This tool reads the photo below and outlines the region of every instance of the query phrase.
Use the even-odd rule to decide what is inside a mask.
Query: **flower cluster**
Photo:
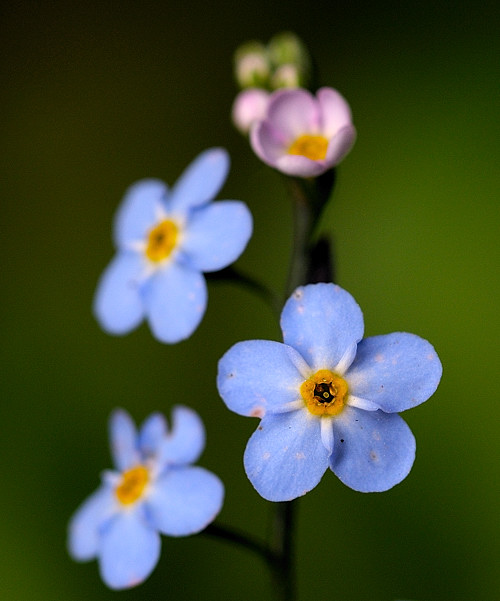
[[[350,107],[342,95],[332,88],[322,87],[313,95],[305,86],[305,75],[309,70],[309,58],[299,39],[289,33],[274,37],[267,48],[257,42],[248,43],[237,51],[235,57],[237,79],[243,89],[235,98],[232,109],[233,124],[244,134],[250,134],[250,140],[253,150],[264,163],[288,175],[307,178],[316,177],[340,163],[355,143],[356,131],[353,125]],[[288,77],[283,76],[276,78],[277,72],[290,73]],[[276,67],[275,78],[271,77],[273,63]]]
[[[408,426],[397,413],[421,404],[432,395],[440,380],[442,367],[431,344],[414,334],[396,333],[363,339],[363,317],[360,308],[348,292],[332,284],[316,284],[298,288],[285,304],[281,317],[284,343],[258,340],[237,343],[220,359],[217,383],[220,394],[228,408],[242,415],[261,418],[260,424],[248,443],[244,457],[247,476],[261,496],[272,501],[287,501],[303,495],[317,485],[328,467],[349,487],[362,492],[386,491],[404,479],[411,469],[415,454],[415,440]]]
[[[363,312],[350,294],[329,281],[329,246],[314,245],[311,236],[334,182],[333,176],[294,184],[295,200],[300,203],[292,263],[293,281],[323,281],[296,288],[281,312],[282,342],[262,340],[239,341],[219,361],[217,380],[218,391],[230,411],[261,419],[244,452],[245,473],[259,494],[269,501],[282,502],[301,497],[317,485],[328,468],[345,484],[358,492],[384,492],[404,480],[413,466],[416,445],[413,434],[399,413],[425,402],[435,391],[441,378],[442,366],[432,344],[416,335],[402,332],[364,338]],[[128,190],[115,218],[114,237],[117,253],[101,277],[94,299],[94,312],[103,329],[112,334],[126,334],[146,319],[154,336],[163,343],[176,343],[189,337],[199,325],[207,307],[207,287],[203,273],[221,271],[241,256],[252,234],[252,217],[245,203],[235,200],[215,201],[230,168],[227,151],[214,147],[197,156],[170,190],[164,182],[154,179],[140,180]],[[177,537],[198,533],[215,519],[223,504],[224,486],[215,474],[194,465],[206,444],[203,422],[191,408],[176,406],[171,429],[160,413],[151,414],[138,430],[125,410],[115,410],[110,419],[111,448],[115,469],[104,473],[101,486],[78,509],[69,524],[68,549],[76,561],[98,560],[102,579],[113,590],[136,586],[149,576],[160,558],[161,534]],[[259,43],[248,44],[236,54],[236,75],[243,89],[233,105],[233,121],[249,136],[252,149],[263,162],[291,177],[316,178],[333,168],[348,154],[357,136],[348,102],[334,88],[322,87],[315,94],[303,87],[310,65],[307,53],[296,36],[282,33],[265,46]],[[242,542],[268,559],[270,547],[234,534],[228,538]],[[263,286],[231,269],[218,274],[251,284],[262,293]],[[274,567],[284,565],[291,555],[286,551],[282,557],[275,556]]]
[[[147,319],[155,337],[165,343],[176,343],[190,336],[199,324],[205,312],[207,303],[207,287],[202,273],[220,270],[235,261],[245,249],[252,232],[252,217],[246,205],[239,201],[224,201],[210,202],[219,191],[226,178],[229,167],[229,157],[224,149],[211,149],[200,154],[186,170],[171,190],[161,181],[152,179],[139,181],[128,190],[116,216],[114,227],[114,239],[118,252],[102,276],[98,286],[94,302],[94,311],[99,322],[106,331],[113,334],[125,334]]]
[[[308,52],[301,40],[295,35],[289,32],[284,32],[273,37],[267,45],[257,41],[248,42],[239,47],[235,54],[235,74],[237,82],[242,89],[235,98],[232,109],[232,119],[234,124],[242,133],[247,134],[253,123],[264,118],[270,96],[272,91],[287,88],[295,88],[308,85],[311,71],[311,62]]]
[[[198,415],[188,407],[178,406],[173,410],[173,428],[169,431],[163,415],[155,413],[147,417],[138,433],[130,416],[123,410],[114,411],[110,420],[111,450],[116,470],[104,472],[101,487],[89,497],[76,512],[69,525],[68,547],[72,557],[80,562],[98,558],[102,580],[112,589],[122,589],[137,585],[148,577],[158,562],[161,543],[159,533],[175,537],[189,535],[202,531],[216,516],[222,508],[224,489],[218,477],[203,468],[190,465],[199,458],[205,443],[204,427]]]
[[[287,87],[307,86],[310,80],[311,68],[311,60],[307,49],[298,36],[291,32],[283,32],[272,37],[270,41],[266,44],[254,40],[243,44],[236,50],[234,57],[234,68],[236,80],[241,89],[255,88],[256,87],[270,90]]]

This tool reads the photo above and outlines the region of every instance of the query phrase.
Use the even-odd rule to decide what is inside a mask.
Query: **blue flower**
[[[210,202],[218,192],[226,178],[229,167],[229,157],[225,150],[216,148],[205,151],[194,160],[170,191],[165,183],[152,179],[139,181],[129,188],[117,213],[114,225],[114,239],[118,252],[101,277],[94,300],[94,312],[101,325],[107,332],[119,335],[127,333],[136,327],[146,318],[155,337],[162,342],[174,343],[189,337],[199,324],[205,312],[207,301],[206,283],[202,273],[220,270],[235,261],[245,249],[252,232],[252,217],[246,205],[239,201],[226,201]]]
[[[263,418],[248,443],[243,457],[247,476],[261,496],[272,501],[287,501],[303,495],[317,485],[328,467],[348,486],[357,491],[368,492],[385,491],[403,480],[411,469],[415,455],[415,440],[405,421],[397,413],[426,401],[436,390],[442,371],[440,362],[430,342],[410,333],[395,333],[362,339],[364,329],[362,312],[350,294],[334,284],[316,284],[298,288],[285,304],[281,317],[284,343],[256,340],[237,343],[219,361],[218,388],[221,396],[230,409],[242,415]]]
[[[202,421],[194,411],[178,405],[173,412],[173,427],[169,432],[164,417],[156,412],[147,418],[138,433],[130,416],[124,410],[115,410],[110,419],[111,448],[116,470],[103,473],[101,486],[77,509],[69,524],[68,547],[72,557],[80,562],[98,558],[102,580],[112,589],[125,589],[139,584],[148,577],[158,562],[161,542],[159,532],[170,536],[185,536],[202,531],[216,516],[222,507],[224,488],[218,477],[203,468],[189,465],[200,457],[205,443],[205,435]]]

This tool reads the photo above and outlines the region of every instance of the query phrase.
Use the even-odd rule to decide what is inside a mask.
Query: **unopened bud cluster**
[[[247,42],[238,48],[234,56],[235,74],[238,85],[243,89],[251,87],[255,87],[273,90],[284,87],[307,87],[310,79],[311,63],[308,51],[302,41],[294,34],[290,32],[284,32],[274,36],[267,45],[257,41]]]

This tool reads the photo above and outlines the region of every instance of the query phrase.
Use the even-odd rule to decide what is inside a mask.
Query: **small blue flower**
[[[362,339],[364,329],[362,312],[350,294],[334,284],[316,284],[298,288],[285,304],[281,317],[284,343],[256,340],[237,343],[220,359],[217,385],[221,396],[230,409],[242,415],[263,418],[248,444],[243,458],[247,476],[261,496],[271,501],[287,501],[303,495],[317,485],[328,467],[350,488],[363,492],[385,491],[403,480],[411,469],[415,455],[415,440],[408,426],[397,413],[418,405],[428,399],[436,389],[442,373],[441,363],[430,343],[413,334],[395,333]]]
[[[204,425],[196,412],[186,407],[178,406],[173,409],[173,427],[169,432],[164,417],[156,412],[147,418],[138,433],[130,416],[124,410],[116,410],[110,417],[111,450],[116,470],[103,473],[101,486],[77,510],[69,523],[68,546],[71,556],[80,562],[98,558],[102,580],[112,589],[125,589],[139,584],[149,576],[159,560],[161,543],[159,533],[171,536],[185,536],[199,532],[212,522],[223,506],[224,488],[218,477],[203,468],[189,465],[200,457],[205,443]]]
[[[206,150],[194,160],[170,191],[165,183],[152,179],[139,181],[129,188],[115,218],[114,239],[118,252],[101,277],[94,300],[94,312],[101,325],[107,332],[119,335],[127,333],[136,327],[146,318],[155,337],[162,342],[175,343],[189,337],[200,323],[207,305],[207,287],[202,273],[220,270],[235,261],[245,249],[252,232],[252,217],[246,205],[239,201],[225,201],[211,202],[225,181],[229,167],[228,153],[220,148]]]

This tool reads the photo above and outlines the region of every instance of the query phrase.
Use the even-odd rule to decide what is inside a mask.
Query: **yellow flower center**
[[[147,257],[154,262],[159,262],[167,258],[171,253],[175,247],[178,235],[178,227],[172,220],[164,220],[154,227],[149,231],[147,247],[145,252]]]
[[[307,380],[303,382],[300,388],[300,392],[308,410],[314,415],[323,416],[333,416],[337,415],[343,410],[347,396],[348,388],[346,381],[341,377],[328,370],[323,369],[318,371]]]
[[[298,137],[291,145],[288,150],[288,154],[295,155],[300,155],[312,160],[323,160],[326,156],[328,145],[328,141],[324,136],[305,134]]]
[[[145,488],[149,481],[149,474],[147,469],[143,465],[139,465],[126,471],[122,475],[122,479],[120,483],[115,489],[115,493],[119,501],[124,505],[128,505],[133,503],[141,497]]]

